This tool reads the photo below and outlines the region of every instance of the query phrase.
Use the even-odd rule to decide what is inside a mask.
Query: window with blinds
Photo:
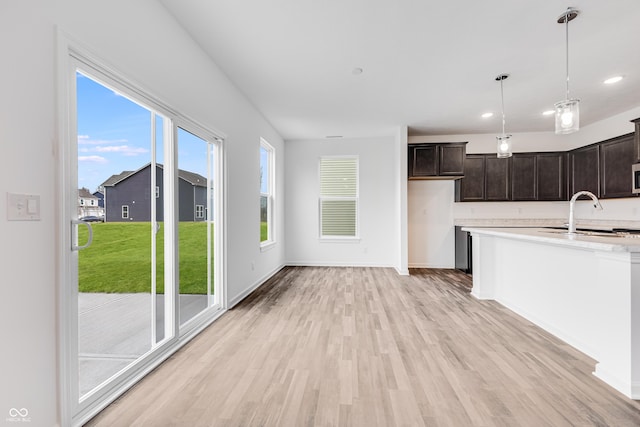
[[[320,212],[320,238],[345,238],[358,236],[358,157],[320,157],[320,198],[319,202]]]

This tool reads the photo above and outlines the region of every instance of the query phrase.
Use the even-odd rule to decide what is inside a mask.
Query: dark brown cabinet
[[[635,156],[634,163],[640,163],[640,118],[631,121],[635,124],[634,144],[635,148]]]
[[[455,201],[482,201],[486,200],[485,195],[485,155],[481,154],[475,154],[471,155],[467,155],[465,161],[465,177],[455,182]]]
[[[536,154],[536,192],[537,190],[536,200],[543,201],[560,201],[567,200],[566,159],[566,153],[562,152],[550,152],[546,153],[540,153]]]
[[[438,175],[438,169],[437,165],[438,161],[437,145],[421,145],[419,146],[409,146],[409,177],[411,178],[415,177],[436,176]]]
[[[550,152],[546,153],[514,153],[511,160],[511,200],[518,201],[557,201],[566,200],[566,177],[565,172],[566,154],[561,152]]]
[[[510,200],[510,165],[509,158],[498,158],[493,155],[488,155],[485,159],[485,193],[487,201],[506,201]]]
[[[408,156],[408,173],[409,179],[437,179],[462,177],[465,173],[465,163],[466,143],[439,143],[437,144],[421,144],[409,145]]]
[[[475,154],[466,156],[465,165],[465,177],[456,182],[455,193],[455,200],[459,202],[480,201],[532,201],[536,200],[553,201],[566,200],[567,192],[566,167],[566,152],[546,152],[544,153],[516,153],[511,158],[499,159],[493,154]]]
[[[599,145],[595,144],[573,150],[569,152],[569,171],[570,193],[572,195],[579,191],[589,191],[601,198],[600,187],[600,154]]]
[[[510,194],[509,180],[510,163],[508,158],[503,158],[499,159],[493,154],[475,154],[466,156],[465,165],[465,177],[455,182],[455,201],[500,201],[509,200]]]
[[[495,154],[479,154],[467,155],[465,159],[465,176],[455,183],[455,202],[484,201],[567,201],[574,193],[585,190],[592,192],[599,198],[611,198],[638,197],[640,194],[633,194],[632,166],[640,161],[640,118],[633,120],[637,131],[566,152],[515,153],[509,158],[497,158]]]
[[[512,200],[517,201],[525,201],[536,200],[537,196],[537,155],[534,153],[519,153],[513,155],[511,161],[511,188]]]
[[[628,134],[599,143],[600,151],[600,181],[601,197],[607,198],[631,197],[635,195],[632,192],[632,165],[635,159],[636,151],[634,134]]]

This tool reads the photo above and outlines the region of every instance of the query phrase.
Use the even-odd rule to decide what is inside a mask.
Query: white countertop
[[[640,252],[640,235],[634,235],[638,237],[618,237],[598,236],[579,234],[572,236],[565,234],[563,230],[534,227],[522,228],[489,228],[463,227],[462,230],[477,234],[482,234],[495,236],[512,239],[525,240],[580,249],[594,250],[612,252]]]
[[[454,218],[454,225],[458,226],[477,227],[540,227],[561,226],[567,223],[567,217],[562,218]],[[606,220],[584,219],[579,218],[576,222],[578,227],[588,227],[602,229],[624,228],[633,229],[640,229],[640,221],[628,220]]]

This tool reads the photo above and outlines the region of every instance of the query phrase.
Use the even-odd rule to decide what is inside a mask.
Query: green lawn
[[[79,292],[135,293],[151,292],[151,234],[150,223],[93,223],[93,242],[90,247],[79,252]],[[180,294],[206,294],[207,290],[207,224],[203,222],[183,222],[179,224]],[[157,293],[164,293],[163,279],[164,271],[163,244],[163,223],[157,237]],[[85,242],[87,234],[86,227],[79,227],[79,242]]]
[[[267,222],[261,222],[260,225],[260,242],[262,242],[268,239],[268,233]]]

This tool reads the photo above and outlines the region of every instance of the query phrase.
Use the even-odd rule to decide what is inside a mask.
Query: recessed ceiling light
[[[548,110],[541,113],[545,116],[547,116],[555,114],[555,110]]]
[[[618,82],[622,80],[624,78],[621,76],[616,76],[609,78],[604,81],[604,84],[613,84]]]
[[[354,75],[358,75],[363,73],[363,69],[359,67],[355,67],[357,68],[353,68],[352,73]]]
[[[488,118],[493,116],[493,112],[486,112],[488,113],[484,113],[480,116],[483,118]]]

